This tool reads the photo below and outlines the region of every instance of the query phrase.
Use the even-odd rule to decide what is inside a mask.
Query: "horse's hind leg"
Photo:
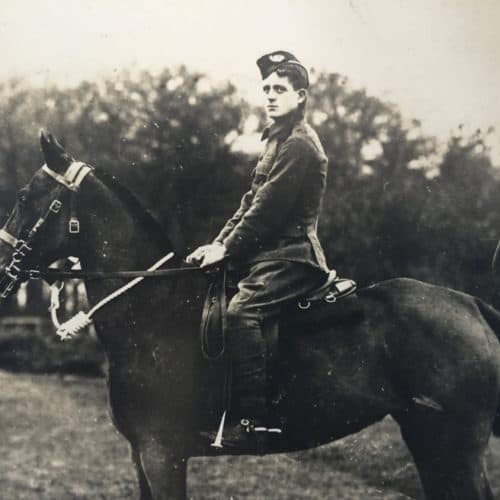
[[[400,423],[403,437],[411,452],[415,461],[427,499],[432,500],[495,500],[487,476],[484,464],[484,456],[490,432],[488,425],[475,423],[474,425],[459,424],[441,415],[423,415],[424,412],[418,412],[419,416],[407,417]]]

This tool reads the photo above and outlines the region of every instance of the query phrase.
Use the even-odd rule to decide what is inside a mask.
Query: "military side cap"
[[[280,67],[287,65],[295,65],[302,68],[308,86],[309,84],[308,73],[306,69],[292,53],[286,51],[278,50],[262,56],[256,61],[263,80]]]

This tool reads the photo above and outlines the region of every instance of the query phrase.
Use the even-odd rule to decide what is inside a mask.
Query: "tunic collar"
[[[291,132],[292,128],[298,123],[305,120],[304,119],[303,113],[297,112],[293,112],[279,120],[274,121],[267,125],[262,134],[261,139],[263,141],[267,139],[270,140],[275,139],[273,138],[283,139],[288,136]]]

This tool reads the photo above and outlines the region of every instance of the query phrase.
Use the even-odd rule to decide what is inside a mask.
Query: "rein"
[[[140,276],[127,283],[99,301],[96,305],[91,308],[88,313],[81,311],[61,325],[57,320],[57,335],[63,340],[74,337],[79,331],[91,324],[93,315],[104,306],[140,283],[144,278]],[[172,252],[163,257],[150,267],[147,271],[154,271],[166,262],[174,257],[174,253]],[[57,307],[52,307],[53,318],[54,318]]]
[[[62,271],[55,269],[47,269],[45,270],[35,269],[19,270],[19,276],[23,279],[44,279],[51,281],[61,279],[106,279],[129,278],[143,277],[144,278],[154,278],[174,276],[202,270],[198,267],[184,267],[182,268],[173,268],[156,270],[152,271],[146,270],[114,271],[94,271],[76,270]]]

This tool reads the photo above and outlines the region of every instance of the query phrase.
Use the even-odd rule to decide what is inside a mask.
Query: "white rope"
[[[60,298],[59,300],[61,290],[64,286],[64,282],[62,282],[58,286],[58,282],[54,282],[50,287],[51,295],[51,299],[49,308],[51,315],[51,319],[54,326],[59,330],[60,324],[57,315],[57,311],[60,307]]]
[[[90,324],[92,320],[91,318],[97,311],[110,302],[126,292],[144,279],[143,275],[142,277],[137,277],[105,297],[86,313],[81,311],[65,322],[59,325],[56,333],[62,340],[66,340],[76,335],[81,330]],[[163,257],[149,268],[146,271],[154,271],[160,267],[174,256],[174,252],[171,252]]]

